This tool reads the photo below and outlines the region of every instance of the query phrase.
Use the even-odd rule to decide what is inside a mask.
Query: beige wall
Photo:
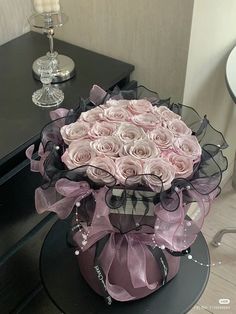
[[[27,19],[30,16],[32,8],[31,4],[31,0],[0,0],[0,45],[29,31],[30,28]]]
[[[227,152],[230,164],[232,165],[236,144],[236,117],[235,106],[228,93],[225,83],[225,67],[227,58],[230,51],[236,43],[236,0],[230,0],[224,1],[220,0],[195,0],[194,6],[191,35],[184,95],[184,104],[194,106],[202,114],[207,113],[213,125],[225,134],[230,146]]]
[[[162,97],[172,96],[175,101],[182,100],[184,87],[192,14],[193,0],[84,0],[60,0],[64,10],[69,16],[69,21],[61,30],[57,32],[57,37],[67,41],[81,46],[131,63],[135,65],[136,69],[133,77],[146,86],[159,92]]]

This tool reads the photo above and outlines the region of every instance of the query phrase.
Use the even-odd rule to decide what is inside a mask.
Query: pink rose
[[[104,108],[103,115],[104,120],[108,121],[109,122],[120,122],[129,121],[130,119],[130,115],[129,111],[122,107],[121,108],[118,106],[111,106],[113,107],[109,107],[105,109]]]
[[[129,155],[135,158],[144,160],[150,158],[156,157],[160,155],[160,151],[154,143],[146,139],[142,140],[136,141],[133,143],[131,143],[124,145],[123,155]]]
[[[167,129],[161,126],[159,126],[159,127],[149,132],[148,133],[148,138],[152,141],[162,150],[163,150],[167,149],[171,147],[174,141],[174,136],[172,132],[171,132]]]
[[[169,154],[168,153],[167,157],[170,162],[174,167],[176,172],[176,177],[184,178],[188,178],[193,172],[193,161],[191,158],[184,156],[179,155],[173,152]]]
[[[131,100],[128,106],[128,110],[130,110],[130,111],[133,115],[142,114],[146,112],[153,112],[153,107],[151,103],[148,100],[142,99],[138,100]]]
[[[154,159],[147,160],[144,165],[145,180],[146,182],[150,187],[150,188],[159,193],[163,187],[164,191],[170,188],[171,187],[171,183],[175,177],[175,168],[167,161],[161,158],[152,158]]]
[[[169,107],[163,106],[159,106],[161,107],[155,107],[154,110],[155,113],[161,116],[164,121],[170,121],[176,119],[180,120],[181,118],[181,116],[175,113],[168,108]]]
[[[184,156],[191,158],[194,162],[198,162],[200,159],[202,152],[201,146],[200,145],[196,137],[194,136],[185,136],[183,137],[177,138],[175,142],[174,141],[174,146],[176,151],[179,155]]]
[[[113,136],[108,136],[106,137],[102,137],[97,139],[90,144],[93,149],[96,153],[98,155],[110,157],[114,157],[119,156],[119,155],[122,145],[121,141],[117,138]]]
[[[170,131],[175,135],[177,136],[186,135],[190,135],[192,134],[192,130],[189,128],[187,126],[183,121],[178,119],[175,119],[168,122],[167,121],[167,126]]]
[[[159,125],[161,124],[161,118],[156,115],[155,115],[152,113],[143,113],[145,114],[141,114],[133,116],[131,120],[136,125],[143,128],[145,130],[150,130],[154,129]]]
[[[90,165],[95,166],[93,167],[89,166],[87,169],[87,175],[93,182],[98,183],[103,183],[108,184],[115,183],[114,177],[115,177],[116,170],[116,166],[114,162],[111,158],[107,157],[94,157],[96,158],[92,159]]]
[[[128,106],[130,101],[128,100],[123,99],[119,100],[111,99],[107,101],[104,105],[104,107],[108,108],[109,107],[113,107],[117,106],[118,108],[122,108],[126,109]]]
[[[140,176],[136,177],[134,177],[143,173],[143,169],[141,161],[133,158],[130,156],[123,156],[125,157],[117,158],[115,162],[116,164],[116,172],[117,172],[116,176],[119,181],[123,184],[128,184],[130,185],[139,183],[141,179]],[[129,178],[127,181],[125,179]]]
[[[115,134],[122,142],[127,143],[143,139],[147,136],[146,135],[142,128],[136,126],[130,123],[121,123]]]
[[[84,139],[89,137],[88,134],[90,127],[89,123],[88,123],[82,121],[78,122],[72,123],[68,125],[64,125],[60,130],[62,137],[65,143],[69,145],[72,142],[79,139]]]
[[[95,123],[89,131],[88,133],[90,136],[91,137],[95,139],[104,136],[109,136],[113,135],[113,134],[116,129],[116,124],[104,121],[100,122],[95,122]]]
[[[93,123],[99,120],[101,120],[103,112],[103,109],[99,107],[95,107],[97,108],[94,108],[85,112],[82,112],[78,120],[78,121],[82,121],[81,120],[86,122]]]
[[[68,168],[69,169],[73,169],[90,163],[91,161],[96,155],[95,151],[91,148],[89,139],[87,140],[79,141],[81,140],[72,142],[66,150],[62,157],[62,161],[65,163]]]

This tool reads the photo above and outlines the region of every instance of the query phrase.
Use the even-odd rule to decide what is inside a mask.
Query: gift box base
[[[147,287],[138,288],[134,288],[131,281],[128,269],[124,265],[126,262],[124,258],[122,260],[122,249],[118,257],[121,257],[120,261],[115,264],[111,269],[109,273],[109,279],[110,283],[118,285],[125,289],[132,297],[133,295],[133,300],[141,299],[147,296],[161,288],[163,279],[158,265],[156,261],[151,258],[147,260],[146,269],[146,274],[149,282],[159,282],[156,288],[151,290]],[[81,274],[91,288],[98,294],[102,296],[103,295],[102,290],[95,272],[94,267],[94,263],[96,247],[95,245],[89,249],[78,256],[78,260]],[[168,252],[164,250],[163,252],[166,258],[168,265],[169,270],[166,281],[167,282],[174,278],[177,274],[179,270],[180,264],[180,256],[171,256]],[[102,266],[102,261],[100,261],[100,265]],[[123,301],[118,299],[115,301]]]

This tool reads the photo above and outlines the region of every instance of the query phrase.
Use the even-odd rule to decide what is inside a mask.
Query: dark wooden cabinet
[[[45,37],[34,32],[30,32],[0,47],[0,179],[0,313],[29,313],[52,314],[58,312],[46,295],[41,285],[38,267],[41,246],[47,232],[57,218],[52,214],[39,215],[35,212],[34,203],[34,189],[40,185],[41,179],[39,175],[31,172],[25,156],[25,150],[30,144],[39,142],[40,129],[49,121],[49,111],[39,108],[33,104],[31,99],[33,91],[40,88],[40,83],[33,79],[31,67],[34,60],[48,51],[48,43]],[[55,39],[55,46],[58,51],[72,57],[76,64],[76,76],[72,79],[59,85],[65,94],[64,107],[71,108],[75,107],[80,97],[87,98],[93,84],[97,84],[107,90],[117,85],[121,88],[129,88],[129,86],[135,86],[136,82],[130,82],[130,74],[135,68],[131,65]]]

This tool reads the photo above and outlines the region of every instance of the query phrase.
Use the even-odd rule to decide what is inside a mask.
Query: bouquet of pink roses
[[[64,141],[68,146],[65,152],[62,156],[62,160],[69,169],[74,169],[87,164],[105,170],[117,179],[117,184],[125,185],[127,178],[130,178],[127,183],[132,184],[142,184],[141,178],[136,175],[147,174],[155,174],[159,178],[151,177],[144,177],[145,183],[157,192],[160,192],[162,187],[165,191],[170,188],[172,181],[176,178],[189,178],[193,172],[193,166],[200,160],[201,154],[201,147],[197,140],[196,136],[192,135],[192,131],[179,116],[165,106],[154,107],[148,100],[144,99],[138,100],[109,100],[104,104],[81,114],[79,118],[76,122],[66,125],[61,128],[61,134]],[[87,176],[93,181],[97,183],[108,183],[105,172],[100,173],[98,169],[89,167],[87,170]]]
[[[36,208],[38,212],[53,211],[62,219],[69,217],[71,213],[75,212],[72,224],[72,233],[81,272],[91,287],[105,298],[108,303],[113,299],[120,301],[127,301],[141,298],[157,290],[178,273],[180,256],[188,252],[202,226],[204,219],[210,208],[211,201],[219,194],[222,173],[227,167],[227,161],[221,152],[227,145],[222,135],[212,127],[205,116],[202,120],[194,109],[178,104],[171,104],[169,100],[160,100],[157,94],[141,87],[136,90],[123,92],[117,89],[108,94],[96,85],[90,93],[90,100],[94,107],[88,110],[87,102],[81,100],[80,106],[75,110],[59,109],[51,113],[52,121],[43,129],[39,151],[40,160],[32,160],[33,147],[28,148],[27,155],[31,160],[31,170],[41,172],[44,181],[41,187],[36,190]],[[197,202],[200,209],[189,221],[188,210],[192,202]]]

